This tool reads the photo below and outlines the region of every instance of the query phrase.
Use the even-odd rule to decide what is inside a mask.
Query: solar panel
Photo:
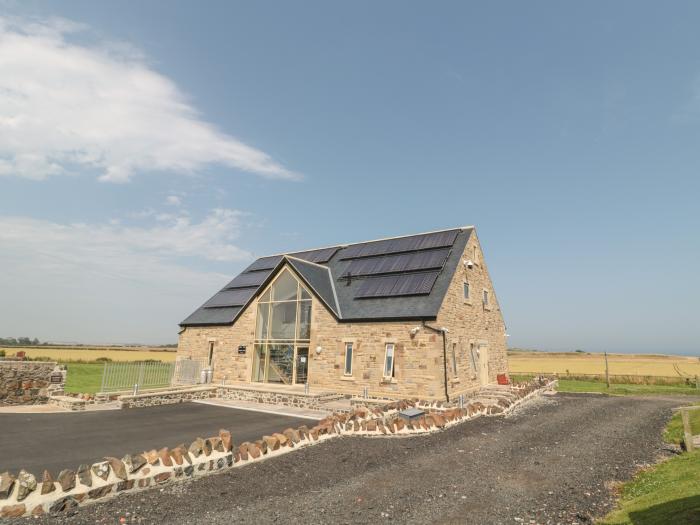
[[[258,259],[252,263],[249,267],[244,270],[244,272],[253,272],[265,270],[271,270],[278,264],[282,257],[281,254],[277,256],[271,256],[265,257]]]
[[[292,253],[288,255],[301,259],[318,264],[327,263],[339,249],[339,247],[333,247]],[[278,264],[282,258],[282,255],[277,255],[273,256],[269,256],[258,259],[243,271],[245,272],[254,272],[273,269]]]
[[[419,270],[440,269],[442,268],[451,248],[441,248],[434,250],[430,250],[393,255],[363,258],[351,260],[341,277],[371,275],[394,273]]]
[[[247,302],[257,289],[257,287],[252,287],[250,288],[242,288],[223,290],[218,293],[202,306],[205,308],[236,306],[242,306]]]
[[[300,252],[289,254],[295,257],[311,262],[319,264],[322,263],[327,263],[339,249],[339,247],[332,247],[315,250]]]
[[[341,255],[341,259],[350,259],[395,253],[416,251],[442,247],[448,247],[452,246],[460,230],[451,230],[449,231],[439,232],[385,240],[366,243],[362,243],[349,246],[342,251]]]
[[[253,287],[259,286],[267,278],[270,273],[269,271],[254,271],[256,272],[245,273],[241,273],[224,287],[226,289]]]
[[[426,295],[430,293],[440,272],[436,271],[434,272],[426,272],[376,277],[369,278],[364,281],[354,296],[355,299],[365,298],[388,297],[418,295]]]

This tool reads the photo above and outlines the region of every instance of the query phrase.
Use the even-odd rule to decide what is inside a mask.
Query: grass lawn
[[[95,393],[99,391],[101,386],[102,373],[104,368],[104,364],[67,363],[68,372],[66,380],[65,391],[79,393]]]
[[[613,383],[608,390],[605,382],[599,381],[591,381],[575,379],[569,379],[559,378],[559,384],[558,391],[563,392],[596,392],[614,395],[639,395],[678,394],[695,395],[700,396],[700,391],[694,385],[690,386],[681,384],[675,385],[617,384]],[[512,380],[517,382],[529,379],[531,376],[513,374],[511,376]]]
[[[623,486],[620,501],[620,509],[608,515],[601,523],[607,525],[665,525],[669,524],[680,525],[700,524],[700,450],[675,457],[637,475],[634,479]]]

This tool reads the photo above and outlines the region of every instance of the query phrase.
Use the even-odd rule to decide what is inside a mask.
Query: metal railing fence
[[[200,383],[201,373],[206,364],[206,360],[179,360],[174,362],[111,362],[105,363],[101,382],[101,392],[108,392],[131,391],[136,394],[139,390],[165,388],[172,386],[195,384]]]

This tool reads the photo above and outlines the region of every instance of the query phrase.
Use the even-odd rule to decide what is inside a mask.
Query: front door
[[[296,375],[295,380],[296,384],[305,384],[308,379],[308,369],[309,351],[308,347],[297,347],[296,366]]]
[[[480,344],[478,348],[479,360],[479,376],[480,384],[485,385],[489,383],[489,376],[488,353],[488,347],[484,344]]]

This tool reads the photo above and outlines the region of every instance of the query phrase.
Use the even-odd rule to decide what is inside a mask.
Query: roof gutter
[[[444,327],[437,328],[429,325],[424,322],[423,323],[424,327],[442,335],[443,349],[443,354],[444,390],[446,401],[449,402],[448,382],[447,375],[447,367],[446,344],[446,335],[449,330]]]

